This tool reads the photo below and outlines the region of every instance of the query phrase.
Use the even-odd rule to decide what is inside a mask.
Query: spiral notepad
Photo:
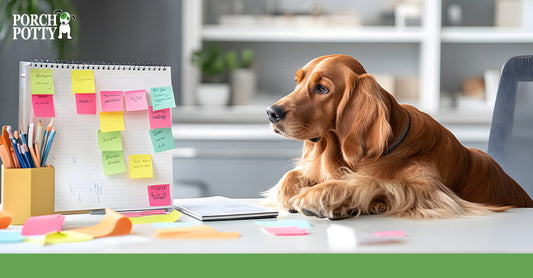
[[[98,146],[97,130],[102,129],[99,116],[101,91],[146,91],[147,104],[151,106],[150,93],[151,88],[171,86],[171,68],[163,65],[116,64],[34,60],[29,62],[20,62],[19,108],[19,129],[27,129],[30,122],[36,123],[40,120],[47,124],[51,118],[36,118],[32,105],[32,95],[30,77],[30,71],[34,68],[52,69],[54,90],[53,101],[55,109],[54,125],[58,130],[47,161],[55,167],[55,212],[111,208],[117,210],[130,210],[169,207],[159,200],[153,202],[150,198],[151,190],[160,185],[167,185],[166,199],[172,197],[172,158],[171,151],[155,152],[150,135],[149,110],[131,111],[124,110],[124,129],[121,133],[123,153],[127,165],[129,155],[150,155],[152,159],[153,176],[144,178],[131,178],[128,171],[110,175],[104,173],[102,162],[102,152]],[[91,70],[94,74],[94,87],[96,95],[96,115],[79,115],[76,106],[76,97],[72,90],[71,70]]]

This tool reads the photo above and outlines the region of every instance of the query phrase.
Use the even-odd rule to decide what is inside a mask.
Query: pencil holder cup
[[[4,168],[2,164],[2,202],[3,210],[11,214],[13,218],[12,223],[16,225],[23,224],[31,216],[45,215],[54,213],[55,174],[55,167],[27,168]]]

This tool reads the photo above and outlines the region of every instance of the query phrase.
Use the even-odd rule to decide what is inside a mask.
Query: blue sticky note
[[[154,152],[156,153],[175,149],[175,144],[171,128],[160,128],[158,129],[153,129],[149,130],[149,131]]]
[[[297,220],[283,219],[279,219],[281,220],[271,221],[267,220],[259,221],[255,221],[256,225],[262,226],[265,227],[296,227],[304,229],[311,227],[310,223],[305,220]]]
[[[18,231],[0,231],[0,244],[11,243],[23,242],[24,238],[21,234],[21,232],[17,230]]]
[[[173,90],[171,86],[167,86],[169,87],[159,87],[151,88],[151,100],[153,108],[153,111],[155,111],[167,108],[171,108],[176,107]]]
[[[162,228],[181,227],[194,226],[201,225],[200,223],[190,222],[174,222],[170,223],[153,223],[152,225],[154,229]]]

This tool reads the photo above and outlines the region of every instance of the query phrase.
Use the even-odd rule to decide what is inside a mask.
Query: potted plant
[[[227,78],[229,54],[224,54],[218,45],[211,45],[206,49],[193,52],[192,63],[200,69],[202,74],[202,83],[198,85],[197,94],[197,100],[200,105],[219,106],[227,105],[229,101],[230,89],[229,84],[224,80]]]
[[[235,52],[230,52],[228,56],[229,65],[232,70],[231,75],[232,94],[231,105],[246,105],[250,104],[253,95],[255,91],[256,83],[256,74],[253,66],[254,52],[250,49],[244,49],[241,53],[239,61]]]

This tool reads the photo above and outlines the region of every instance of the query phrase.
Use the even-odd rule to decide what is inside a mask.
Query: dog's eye
[[[315,87],[315,92],[319,94],[325,94],[329,93],[329,89],[323,85],[321,84],[317,84]]]

